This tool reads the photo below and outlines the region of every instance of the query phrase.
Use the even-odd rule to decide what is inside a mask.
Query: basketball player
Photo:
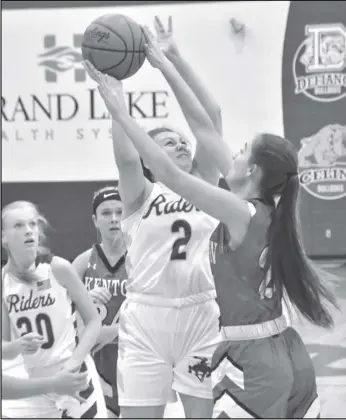
[[[322,327],[330,327],[333,323],[325,301],[335,304],[335,300],[306,256],[300,241],[296,214],[299,185],[297,151],[289,141],[271,134],[263,134],[256,137],[234,158],[222,141],[210,120],[202,126],[200,139],[224,176],[232,191],[217,188],[191,175],[174,164],[162,150],[139,126],[129,115],[122,98],[120,90],[109,86],[106,76],[102,76],[99,90],[114,118],[119,122],[156,178],[190,202],[190,206],[206,212],[221,221],[213,235],[210,248],[211,263],[220,307],[223,342],[218,345],[213,357],[212,368],[214,400],[214,417],[223,418],[245,417],[252,418],[310,418],[319,416],[319,402],[316,390],[316,380],[312,361],[298,333],[288,325],[282,310],[281,302],[284,291],[295,308],[310,321]],[[147,54],[149,61],[156,64],[162,71],[173,73],[172,66],[161,57],[159,47],[148,37]],[[189,94],[189,88],[185,85],[185,99],[188,106],[194,107],[196,114],[206,117],[204,108]]]
[[[2,319],[3,357],[10,359],[22,354],[25,368],[30,378],[52,377],[61,370],[88,372],[88,388],[74,398],[67,396],[60,397],[55,394],[46,394],[41,397],[41,407],[45,409],[47,417],[61,417],[58,408],[62,411],[62,416],[76,418],[93,418],[98,415],[104,416],[106,410],[102,411],[104,402],[97,375],[93,370],[92,361],[88,360],[90,350],[96,343],[100,333],[101,325],[97,311],[70,263],[61,258],[52,256],[48,250],[42,247],[43,231],[46,222],[32,203],[24,201],[18,201],[5,206],[2,212],[2,240],[9,256],[4,271],[2,287],[3,298],[2,311]],[[77,338],[75,317],[76,309],[81,314],[85,327],[80,339]]]
[[[11,399],[19,399],[26,398],[47,393],[52,393],[72,396],[86,388],[88,384],[87,379],[87,372],[71,372],[64,370],[57,373],[56,376],[47,378],[33,378],[35,379],[20,378],[6,374],[2,376],[2,399],[6,400]]]
[[[216,296],[208,259],[209,238],[218,223],[215,219],[196,209],[164,185],[150,182],[144,177],[139,155],[125,134],[110,108],[113,119],[113,141],[115,158],[119,173],[119,188],[124,207],[122,226],[128,249],[126,265],[129,276],[127,284],[127,298],[121,310],[119,332],[118,389],[122,418],[161,418],[172,388],[179,393],[187,418],[209,418],[212,413],[212,391],[210,373],[210,361],[219,339],[219,310],[215,300]],[[219,172],[198,140],[200,127],[218,116],[218,108],[214,109],[209,95],[204,92],[198,98],[206,109],[213,110],[205,116],[206,122],[197,120],[193,108],[183,108],[180,90],[174,90],[197,141],[197,149],[193,160],[189,142],[178,133],[168,131],[152,133],[154,139],[174,163],[183,170],[201,178],[214,185],[218,182]],[[90,63],[86,63],[86,68],[91,78],[100,83],[101,74],[95,70]],[[121,85],[114,80],[114,87],[119,90],[119,96],[123,95]],[[191,82],[194,76],[189,68]],[[173,89],[179,89],[179,85],[175,84]]]
[[[108,411],[108,417],[118,417],[120,413],[118,402],[118,397],[116,385],[116,373],[118,349],[117,343],[119,311],[126,294],[126,282],[127,276],[125,268],[125,259],[126,251],[125,242],[120,227],[120,223],[123,207],[117,187],[109,186],[95,192],[92,204],[93,211],[92,218],[101,240],[90,249],[84,252],[76,258],[73,264],[84,283],[100,314],[103,325],[99,347],[99,351],[95,352],[93,356],[100,377]]]

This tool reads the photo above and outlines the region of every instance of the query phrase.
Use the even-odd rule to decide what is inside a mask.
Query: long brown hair
[[[333,294],[326,285],[324,278],[329,275],[316,268],[306,255],[301,241],[301,231],[297,214],[298,198],[300,187],[298,172],[297,152],[293,144],[287,140],[275,135],[265,133],[254,141],[252,149],[252,162],[258,165],[262,170],[263,175],[260,185],[263,200],[272,206],[272,219],[268,234],[269,254],[268,263],[271,267],[274,285],[281,295],[286,291],[289,299],[302,315],[314,324],[325,327],[330,327],[334,324],[332,317],[326,306],[327,301],[337,307],[336,300]],[[275,206],[274,198],[280,196],[277,206]]]

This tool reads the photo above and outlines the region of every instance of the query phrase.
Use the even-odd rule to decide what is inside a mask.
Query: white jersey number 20
[[[19,331],[26,329],[20,333],[22,336],[29,333],[33,332],[34,326],[38,334],[39,334],[45,338],[45,341],[40,348],[45,349],[49,349],[53,346],[54,342],[54,337],[52,325],[50,318],[47,314],[43,313],[39,313],[36,317],[34,323],[27,317],[21,317],[17,319],[16,325]]]

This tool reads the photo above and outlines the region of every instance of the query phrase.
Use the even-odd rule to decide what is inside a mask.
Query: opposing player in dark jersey
[[[285,291],[296,309],[310,321],[319,326],[329,327],[334,323],[324,301],[335,303],[333,296],[305,254],[299,236],[297,213],[297,197],[300,188],[297,161],[297,151],[289,141],[273,134],[262,134],[257,136],[234,158],[227,146],[222,142],[213,124],[206,117],[205,112],[182,79],[178,77],[148,33],[147,56],[152,65],[171,75],[181,87],[181,95],[185,94],[185,106],[195,111],[196,119],[190,122],[199,133],[199,138],[231,188],[232,192],[214,186],[192,176],[175,165],[158,146],[129,115],[118,90],[110,87],[106,82],[106,77],[102,78],[99,90],[114,118],[119,122],[156,178],[199,209],[221,221],[211,240],[211,260],[218,300],[220,306],[223,341],[214,354],[212,366],[212,377],[214,396],[214,417],[226,418],[243,417],[265,418],[306,417],[319,417],[319,409],[315,374],[311,359],[298,333],[288,325],[282,313],[281,301]],[[201,359],[195,373],[202,377],[211,373]]]
[[[120,223],[122,212],[122,204],[117,187],[106,187],[95,192],[93,200],[93,220],[101,241],[77,257],[73,264],[77,270],[98,309],[103,325],[101,333],[101,343],[94,353],[94,360],[101,379],[109,416],[119,416],[118,398],[116,384],[116,377],[118,348],[117,343],[119,311],[126,294],[126,282],[127,276],[125,268],[125,261],[126,247],[120,227]]]

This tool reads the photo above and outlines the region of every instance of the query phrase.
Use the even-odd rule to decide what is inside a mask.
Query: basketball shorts
[[[316,389],[316,380],[314,368],[310,357],[299,335],[293,328],[289,327],[279,334],[265,338],[240,341],[225,341],[218,345],[212,360],[212,376],[214,403],[214,409],[213,418],[318,418],[320,411],[319,401]]]
[[[211,358],[221,338],[219,331],[219,307],[214,299],[205,300],[200,303],[192,302],[182,299],[173,300],[161,299],[159,297],[137,296],[129,294],[121,309],[120,318],[118,364],[117,382],[120,406],[153,406],[164,405],[168,402],[172,402],[173,390],[179,393],[201,398],[212,399],[211,374]]]

